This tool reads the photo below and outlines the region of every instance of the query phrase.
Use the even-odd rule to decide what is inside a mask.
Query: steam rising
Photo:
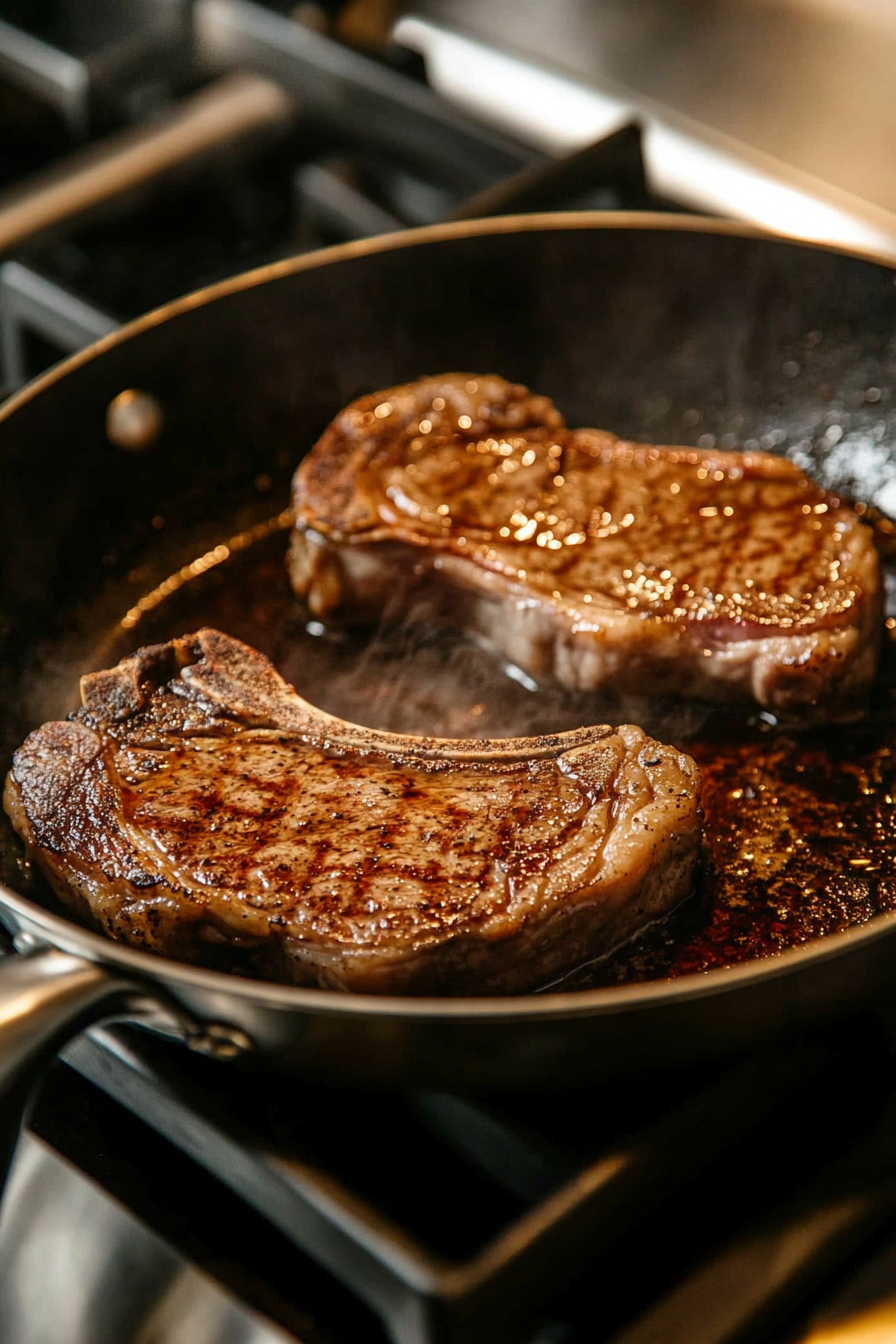
[[[232,549],[224,562],[198,567],[188,580],[167,587],[164,600],[155,600],[164,585],[164,574],[153,575],[152,603],[140,603],[130,585],[125,595],[110,590],[102,600],[111,618],[98,639],[95,605],[87,631],[44,653],[41,677],[36,680],[40,702],[28,706],[29,725],[64,715],[78,705],[77,685],[80,672],[111,666],[141,645],[167,641],[208,624],[257,648],[270,658],[282,676],[309,702],[347,721],[398,733],[452,738],[515,737],[535,736],[600,723],[636,723],[663,740],[684,744],[703,724],[707,711],[701,705],[666,702],[653,697],[574,692],[553,683],[539,683],[527,672],[508,663],[477,636],[463,634],[452,621],[452,613],[425,594],[397,583],[393,599],[376,627],[354,630],[313,620],[291,590],[284,567],[282,530],[260,530],[252,545]],[[122,609],[138,617],[126,625],[120,620]],[[179,566],[176,573],[182,576],[191,566]]]
[[[633,722],[668,740],[683,741],[699,729],[707,713],[701,706],[567,690],[554,683],[539,683],[523,670],[507,662],[476,637],[463,634],[426,598],[412,600],[400,621],[387,615],[375,629],[360,636],[322,628],[318,622],[310,623],[277,649],[277,667],[305,698],[343,719],[388,731],[450,738],[523,737],[569,730],[587,724]]]

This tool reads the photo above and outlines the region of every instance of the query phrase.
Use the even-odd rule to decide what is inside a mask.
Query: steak
[[[358,727],[318,711],[299,697],[259,652],[208,628],[170,643],[143,648],[113,669],[82,678],[82,708],[65,722],[49,722],[31,734],[14,757],[3,801],[16,829],[61,899],[115,938],[166,956],[298,984],[365,992],[438,994],[513,992],[535,988],[608,951],[679,901],[689,891],[699,843],[699,778],[692,759],[630,727],[588,727],[554,736],[486,741],[404,737]]]
[[[457,623],[485,638],[502,655],[537,678],[553,678],[569,687],[754,702],[797,720],[855,717],[875,673],[882,611],[880,563],[871,532],[852,511],[783,458],[760,452],[727,452],[632,443],[596,429],[569,430],[551,401],[495,376],[450,373],[361,397],[338,415],[294,474],[295,525],[290,552],[291,583],[319,618],[341,609],[350,619],[368,619],[407,600],[408,576],[428,589]]]

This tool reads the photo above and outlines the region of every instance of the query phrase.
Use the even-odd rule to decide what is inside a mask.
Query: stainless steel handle
[[[159,990],[90,960],[32,942],[29,934],[19,934],[16,941],[20,948],[24,940],[29,950],[0,959],[0,1194],[32,1092],[44,1068],[62,1046],[89,1025],[104,1021],[129,1022],[177,1039],[199,1054],[227,1061],[254,1048],[252,1040],[237,1026],[207,1020],[197,1021]]]
[[[127,1001],[141,993],[138,988],[100,965],[52,948],[45,948],[23,956],[11,956],[0,963],[0,1097],[14,1089],[24,1074],[30,1074],[56,1052],[60,1045],[89,1023],[121,1011]]]
[[[0,1189],[1,1193],[34,1086],[44,1068],[62,1044],[90,1023],[136,1009],[145,996],[138,986],[93,962],[50,948],[41,948],[24,955],[12,955],[0,961]]]

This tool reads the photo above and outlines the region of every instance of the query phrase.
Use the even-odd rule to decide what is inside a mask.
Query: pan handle
[[[188,1039],[196,1027],[160,997],[104,966],[51,947],[33,947],[23,955],[13,954],[0,959],[0,1190],[1,1194],[23,1120],[27,1117],[32,1092],[44,1068],[63,1045],[90,1024],[111,1019],[139,1022]]]
[[[0,962],[0,1097],[15,1088],[20,1077],[52,1057],[63,1044],[87,1025],[122,1010],[139,991],[136,985],[118,977],[103,966],[53,948],[46,947],[21,955],[11,955]]]

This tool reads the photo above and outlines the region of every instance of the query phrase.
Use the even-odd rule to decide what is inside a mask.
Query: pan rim
[[[575,231],[662,232],[699,233],[765,241],[839,255],[878,265],[896,273],[896,257],[869,249],[812,240],[777,233],[741,221],[645,211],[572,211],[528,213],[429,225],[361,239],[285,258],[245,271],[190,292],[148,311],[56,364],[8,398],[0,408],[0,426],[38,394],[112,348],[187,311],[291,275],[361,257],[463,238],[499,234]]]
[[[302,1009],[341,1018],[357,1015],[422,1019],[529,1020],[608,1016],[640,1009],[660,1008],[742,989],[839,956],[892,934],[896,911],[879,913],[865,924],[813,940],[779,954],[680,978],[585,990],[499,997],[407,997],[345,993],[249,979],[154,955],[114,941],[55,914],[0,883],[0,910],[14,913],[25,927],[41,929],[52,945],[170,986],[227,995],[273,1008]],[[534,213],[438,224],[362,239],[269,263],[198,289],[147,312],[57,364],[11,396],[0,409],[0,425],[45,390],[114,347],[185,312],[281,278],[360,257],[476,236],[543,232],[588,231],[698,233],[764,241],[835,254],[896,271],[896,258],[872,250],[778,234],[740,221],[650,212],[579,211]]]
[[[225,995],[274,1009],[303,1009],[338,1018],[362,1015],[388,1018],[531,1021],[607,1016],[695,1001],[776,979],[802,967],[840,957],[846,952],[896,933],[896,911],[881,912],[867,922],[774,955],[679,978],[584,990],[507,996],[401,996],[342,992],[253,979],[210,969],[143,951],[116,941],[54,913],[0,883],[0,924],[4,913],[13,911],[29,934],[35,926],[45,934],[49,945],[98,964],[112,966],[169,988],[204,991],[211,995]]]

